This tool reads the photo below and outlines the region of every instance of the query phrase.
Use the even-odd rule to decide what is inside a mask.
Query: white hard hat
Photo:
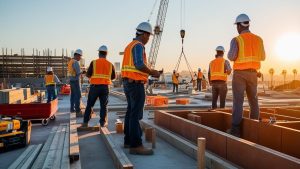
[[[198,68],[198,71],[201,71],[201,68]]]
[[[241,15],[238,15],[236,19],[235,24],[240,23],[246,22],[250,22],[250,17],[249,19],[248,15],[244,14],[239,14]]]
[[[221,51],[225,52],[225,50],[223,46],[217,46],[216,49],[216,51]]]
[[[81,49],[77,49],[74,53],[74,54],[78,54],[82,56],[82,50]]]
[[[102,51],[107,52],[107,46],[103,45],[99,47],[98,51]]]
[[[138,31],[142,31],[150,33],[152,35],[153,34],[152,29],[152,27],[150,23],[148,22],[143,22],[139,24],[136,29]]]
[[[51,67],[47,67],[47,72],[53,71],[53,68]]]

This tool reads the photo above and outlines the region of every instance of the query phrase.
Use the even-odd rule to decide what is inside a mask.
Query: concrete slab
[[[82,169],[98,168],[99,169],[113,169],[115,168],[113,162],[107,149],[103,141],[100,136],[100,132],[78,132],[79,136],[80,156],[80,158]]]

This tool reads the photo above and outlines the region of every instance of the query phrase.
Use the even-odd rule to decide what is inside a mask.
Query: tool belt
[[[127,78],[123,78],[123,81],[127,81],[129,83],[139,83],[143,84],[146,83],[142,80],[135,80]]]

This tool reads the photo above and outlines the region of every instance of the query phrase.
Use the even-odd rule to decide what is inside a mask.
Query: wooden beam
[[[116,146],[111,135],[109,134],[111,134],[107,128],[105,127],[101,127],[100,130],[101,135],[112,157],[114,164],[117,169],[133,169],[133,165],[122,150],[121,150],[119,146]]]

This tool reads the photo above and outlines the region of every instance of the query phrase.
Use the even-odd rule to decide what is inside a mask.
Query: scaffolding
[[[0,78],[19,78],[34,77],[39,78],[45,76],[47,66],[53,67],[54,72],[59,78],[63,78],[67,77],[67,64],[70,59],[67,54],[67,50],[62,49],[62,52],[60,56],[56,56],[56,50],[52,51],[48,49],[43,50],[41,56],[41,52],[35,49],[33,49],[32,55],[25,55],[24,49],[21,49],[21,54],[13,54],[12,49],[9,53],[7,49],[2,48],[2,55],[0,55],[0,61],[1,65],[0,68]]]

